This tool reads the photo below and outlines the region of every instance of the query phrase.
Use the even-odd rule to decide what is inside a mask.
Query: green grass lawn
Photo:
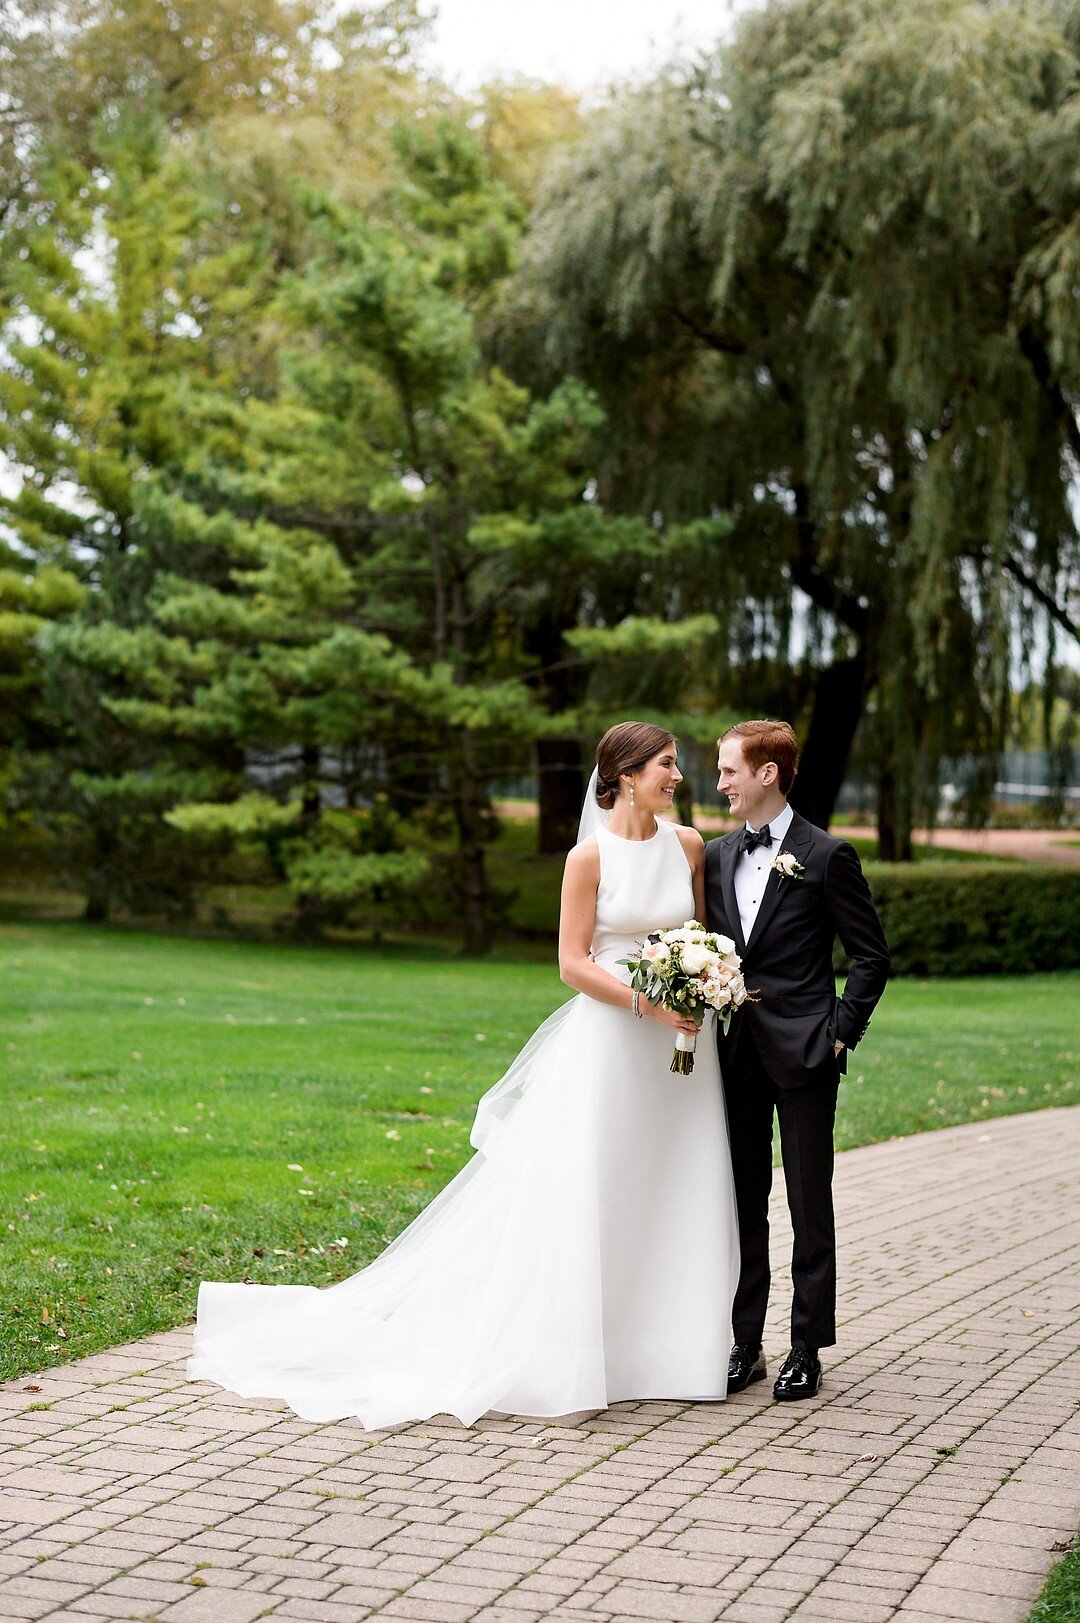
[[[1080,1543],[1053,1568],[1041,1594],[1030,1616],[1029,1623],[1080,1623]]]
[[[467,962],[413,948],[313,948],[187,939],[45,923],[4,923],[0,936],[0,1377],[28,1372],[186,1319],[201,1277],[320,1283],[345,1276],[374,1254],[465,1161],[475,1100],[500,1074],[532,1028],[567,995],[550,961]],[[1071,1013],[1080,975],[892,984],[841,1095],[838,1142],[843,1147],[1045,1105],[1080,1102]]]

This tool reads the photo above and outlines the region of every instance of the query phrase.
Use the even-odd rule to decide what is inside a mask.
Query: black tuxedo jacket
[[[760,1000],[735,1011],[727,1037],[718,1029],[721,1067],[728,1082],[738,1079],[740,1037],[749,1029],[763,1067],[778,1088],[799,1088],[837,1077],[836,1042],[845,1044],[838,1067],[843,1070],[847,1050],[856,1046],[885,987],[891,963],[888,947],[857,853],[850,844],[817,828],[795,813],[783,843],[773,852],[790,851],[804,870],[797,879],[770,872],[749,942],[743,939],[733,879],[743,837],[741,828],[706,845],[706,902],[708,927],[732,937],[740,954],[746,987],[760,991]],[[853,961],[842,998],[836,997],[832,958],[836,936]]]

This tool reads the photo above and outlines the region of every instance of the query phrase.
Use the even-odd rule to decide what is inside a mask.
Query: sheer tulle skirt
[[[353,1277],[330,1288],[203,1283],[190,1377],[207,1379],[243,1396],[281,1397],[302,1417],[318,1421],[354,1416],[372,1428],[449,1412],[467,1424],[490,1410],[549,1417],[635,1398],[724,1398],[738,1247],[726,1120],[711,1029],[699,1038],[697,1067],[689,1078],[671,1075],[672,1031],[579,996],[545,1022],[477,1111],[472,1160],[378,1259]]]

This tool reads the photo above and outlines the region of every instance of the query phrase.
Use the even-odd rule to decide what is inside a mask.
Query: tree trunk
[[[828,829],[844,779],[856,731],[868,693],[866,649],[861,647],[856,655],[836,662],[821,673],[816,687],[810,725],[791,799],[793,807],[817,827]]]
[[[491,943],[487,903],[487,883],[484,836],[484,816],[486,804],[475,769],[471,741],[466,737],[463,742],[459,779],[454,799],[454,810],[458,833],[458,850],[463,892],[464,951],[475,957],[486,953]]]
[[[564,853],[575,844],[587,777],[578,737],[569,733],[536,741],[537,795],[539,809],[537,850],[541,853]],[[571,656],[563,637],[576,622],[577,592],[573,592],[571,601],[549,609],[526,628],[525,647],[534,671],[528,681],[547,713],[556,718],[577,706],[583,697],[585,677],[581,666]]]
[[[913,858],[910,817],[903,814],[902,796],[897,794],[897,781],[891,766],[887,764],[881,768],[878,789],[878,860],[893,862],[910,862]]]
[[[536,747],[539,819],[538,836],[538,850],[542,853],[565,853],[575,844],[585,787],[580,745],[576,738],[568,737],[538,739]]]
[[[304,744],[301,750],[301,808],[300,829],[304,836],[310,835],[316,824],[320,813],[320,795],[319,778],[321,759],[319,747],[312,744]],[[310,892],[302,892],[297,896],[293,931],[300,939],[313,940],[321,934],[325,920],[325,911],[320,897]]]
[[[97,824],[93,829],[93,851],[91,867],[84,877],[85,900],[82,918],[84,922],[98,924],[107,922],[110,918],[114,896],[112,877],[114,861],[114,842],[111,832],[107,827]]]
[[[95,924],[107,922],[109,917],[109,900],[107,894],[102,890],[95,888],[90,891],[86,898],[82,916],[84,922]]]
[[[685,776],[676,788],[674,800],[675,807],[679,822],[687,827],[694,828],[694,808],[693,791],[689,778]]]
[[[306,833],[310,832],[319,817],[321,799],[320,786],[321,753],[319,747],[313,744],[304,744],[301,751],[301,777],[302,785],[301,828]]]
[[[474,734],[466,726],[457,736],[457,746],[448,750],[452,802],[458,838],[457,854],[462,890],[465,953],[472,956],[484,955],[490,946],[485,841],[490,835],[489,802]],[[449,630],[456,684],[465,684],[469,667],[469,628],[466,573],[459,567],[451,577]]]
[[[479,836],[469,832],[459,823],[460,839],[459,849],[462,865],[464,893],[464,951],[471,956],[483,956],[491,945],[486,903],[487,889],[484,843]]]

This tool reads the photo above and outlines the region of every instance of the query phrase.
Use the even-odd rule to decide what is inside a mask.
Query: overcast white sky
[[[709,43],[728,31],[733,17],[753,0],[432,0],[436,16],[431,63],[461,89],[467,91],[489,78],[517,74],[557,81],[578,90],[636,73],[672,55],[674,47]]]

